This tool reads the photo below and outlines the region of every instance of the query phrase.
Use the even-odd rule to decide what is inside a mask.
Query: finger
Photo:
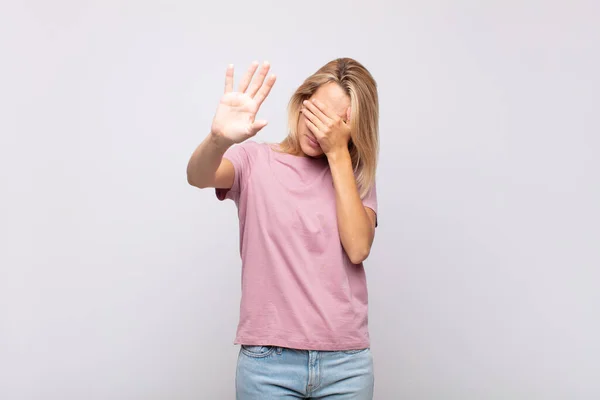
[[[257,69],[259,64],[258,61],[254,61],[248,69],[246,73],[244,75],[239,85],[239,92],[240,92],[244,93],[247,89],[253,76]]]
[[[336,113],[330,109],[330,108],[320,101],[316,99],[313,99],[313,103],[325,116],[331,120],[333,120],[337,118],[338,117]]]
[[[253,98],[256,94],[263,84],[266,76],[270,68],[270,64],[266,60],[261,67],[258,74],[253,81],[252,84],[247,92],[248,95]]]
[[[309,129],[317,139],[321,137],[322,136],[321,133],[316,125],[309,120],[306,120],[306,124]]]
[[[265,83],[260,89],[254,98],[256,102],[258,107],[260,107],[270,92],[276,80],[276,77],[273,73],[266,81]]]
[[[316,116],[321,120],[323,124],[327,124],[331,119],[318,107],[315,99],[311,100],[307,100],[303,102],[306,108],[307,108]]]
[[[307,108],[304,108],[300,110],[304,115],[308,121],[309,121],[319,129],[324,129],[325,127],[322,121]]]
[[[251,128],[251,135],[253,136],[255,135],[268,124],[268,121],[264,120],[256,120],[253,124]]]
[[[232,92],[233,90],[233,81],[234,69],[233,64],[229,64],[227,70],[226,69],[225,89],[225,93]]]

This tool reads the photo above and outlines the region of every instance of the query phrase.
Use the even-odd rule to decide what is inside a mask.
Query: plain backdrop
[[[233,202],[219,203],[212,192],[187,186],[185,170],[190,154],[206,135],[222,91],[227,63],[235,63],[237,79],[253,60],[269,60],[279,79],[259,115],[270,122],[256,140],[276,142],[284,138],[287,101],[300,82],[334,57],[354,57],[373,73],[379,87],[381,148],[378,176],[379,224],[372,253],[366,263],[370,299],[370,326],[376,373],[376,400],[592,400],[600,398],[600,120],[600,4],[595,1],[262,1],[55,1],[2,1],[0,17],[0,400],[76,400],[233,399],[237,347],[233,345],[241,289],[237,218]]]

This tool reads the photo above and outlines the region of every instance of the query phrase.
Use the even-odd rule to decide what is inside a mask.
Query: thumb
[[[251,134],[254,135],[255,135],[268,124],[268,121],[264,120],[255,120],[251,127]]]

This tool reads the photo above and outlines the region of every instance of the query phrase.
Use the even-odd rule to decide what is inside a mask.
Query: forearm
[[[328,156],[329,163],[333,179],[336,195],[336,207],[338,228],[341,242],[343,247],[350,259],[354,264],[359,264],[368,257],[374,237],[374,227],[361,200],[357,186],[352,166],[350,155],[346,150],[334,156]]]
[[[216,172],[223,158],[224,152],[232,145],[221,138],[214,134],[210,133],[194,151],[188,163],[187,170],[187,178],[189,183],[194,186],[201,188],[213,186]]]

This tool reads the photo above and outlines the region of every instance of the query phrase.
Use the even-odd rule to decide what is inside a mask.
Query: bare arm
[[[210,187],[228,189],[232,187],[234,179],[234,168],[231,162],[223,157],[224,153],[231,145],[225,142],[218,136],[210,133],[195,150],[188,163],[187,170],[187,179],[189,184],[201,188],[205,188]]]
[[[328,160],[331,171],[336,194],[336,208],[338,229],[342,245],[352,263],[359,264],[368,257],[374,239],[376,219],[375,211],[364,206],[359,194],[353,170],[351,158],[348,148],[351,131],[349,124],[317,100],[313,100],[303,102],[304,107],[302,111],[308,120],[307,125],[316,137]],[[346,120],[350,121],[350,108],[346,113]]]
[[[234,168],[231,162],[223,157],[227,149],[236,143],[240,143],[255,135],[259,131],[267,125],[267,121],[255,119],[257,112],[269,93],[276,79],[274,74],[267,78],[266,77],[271,65],[266,61],[253,81],[253,76],[258,68],[258,63],[254,61],[240,82],[238,91],[233,92],[233,65],[229,66],[226,73],[225,86],[225,93],[222,97],[213,120],[210,133],[195,150],[188,163],[187,170],[188,184],[201,188],[212,187],[230,189],[233,184],[235,176]]]
[[[352,263],[359,264],[368,257],[374,239],[376,215],[372,209],[364,206],[360,197],[356,183],[349,152],[345,151],[328,156],[329,163],[332,174],[336,195],[336,207],[338,228],[341,242]]]

